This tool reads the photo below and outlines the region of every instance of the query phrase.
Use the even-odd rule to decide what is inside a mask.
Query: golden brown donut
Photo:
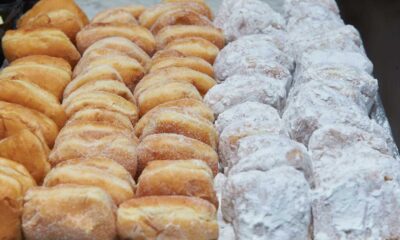
[[[50,169],[50,165],[47,160],[47,158],[49,151],[47,145],[43,143],[40,139],[28,130],[21,130],[20,132],[14,135],[8,137],[4,139],[0,140],[0,157],[6,158],[22,164],[29,172],[38,184],[40,184],[47,173]]]
[[[141,141],[137,148],[138,166],[137,175],[141,175],[140,174],[149,162],[157,160],[176,160],[199,159],[208,164],[215,176],[218,172],[218,154],[208,145],[198,140],[181,135],[166,133],[162,133],[160,134],[155,134],[147,136]]]
[[[0,158],[0,175],[3,175],[10,176],[17,180],[21,183],[21,188],[24,193],[30,188],[36,186],[36,183],[26,168],[22,165],[14,161],[8,159],[2,158]]]
[[[211,64],[204,60],[200,58],[196,57],[164,57],[156,60],[156,62],[152,64],[152,66],[149,72],[153,72],[162,69],[172,67],[185,67],[206,74],[212,78],[214,77],[214,72],[213,67]]]
[[[165,58],[176,57],[186,57],[184,54],[176,50],[168,49],[164,49],[156,52],[153,56],[151,60],[152,62],[152,64],[156,64],[160,61],[164,60]]]
[[[0,76],[0,80],[18,80],[28,82],[36,85],[45,90],[51,94],[59,100],[61,100],[64,89],[71,80],[71,74],[59,68],[52,66],[43,64],[29,63],[19,64],[12,64],[1,71]]]
[[[97,49],[84,56],[79,62],[73,72],[73,76],[76,77],[86,69],[101,65],[108,65],[114,68],[118,71],[127,87],[133,90],[137,83],[145,74],[145,70],[140,63],[136,60],[126,55],[122,55],[112,50],[108,49]]]
[[[186,67],[171,67],[167,68],[164,68],[154,71],[150,74],[145,76],[139,83],[136,87],[134,92],[135,96],[139,95],[145,91],[149,88],[157,84],[160,84],[164,82],[173,81],[189,83],[196,87],[198,91],[199,91],[201,95],[205,95],[209,89],[216,85],[216,81],[214,79],[207,75],[198,71],[196,71]]]
[[[107,110],[101,109],[84,109],[82,110],[77,112],[71,116],[66,124],[67,125],[71,123],[80,122],[95,122],[104,124],[108,124],[112,126],[116,126],[127,129],[128,130],[132,132],[134,131],[134,128],[128,117],[125,115]]]
[[[18,27],[22,27],[31,19],[41,14],[50,12],[55,10],[64,9],[69,11],[77,15],[82,23],[85,25],[90,22],[89,21],[86,15],[75,2],[74,0],[41,0],[41,1],[37,3],[27,12],[19,19],[17,25]]]
[[[209,145],[214,149],[216,149],[218,144],[218,134],[212,123],[204,119],[197,116],[191,116],[187,114],[176,111],[172,109],[160,109],[147,123],[143,129],[142,133],[139,137],[142,139],[147,136],[152,134],[165,133],[171,133],[180,134],[192,138],[196,139],[205,143]]]
[[[85,70],[70,82],[66,87],[64,91],[64,98],[67,98],[70,94],[83,85],[90,82],[101,80],[113,80],[121,82],[123,82],[121,75],[120,75],[116,69],[112,67],[107,65],[99,65]]]
[[[68,10],[64,9],[59,9],[52,11],[43,13],[35,17],[30,19],[22,26],[19,28],[27,28],[29,29],[45,27],[58,29],[64,32],[72,42],[75,42],[75,37],[78,32],[82,29],[84,25],[79,17],[74,13]]]
[[[0,238],[4,239],[22,240],[21,227],[21,221],[22,205],[23,193],[21,189],[21,184],[15,179],[9,176],[4,175],[0,174],[0,193],[1,191],[0,200],[0,220],[2,224],[0,226]]]
[[[45,55],[62,58],[69,62],[71,66],[75,66],[80,58],[80,54],[67,36],[61,30],[49,28],[37,28],[33,29],[25,29],[11,30],[7,31],[2,40],[2,44],[5,57],[10,62],[20,58],[32,55]]]
[[[201,100],[202,98],[200,94],[196,88],[191,84],[186,82],[176,81],[162,81],[158,83],[155,83],[139,93],[137,96],[137,103],[139,110],[139,115],[142,116],[155,107],[166,102],[186,98],[190,98],[198,100]]]
[[[74,159],[63,162],[59,164],[48,173],[44,181],[43,186],[50,187],[63,184],[69,184],[93,186],[101,188],[111,196],[117,206],[124,201],[125,201],[134,197],[134,191],[135,183],[128,171],[113,160],[99,157],[83,159]]]
[[[21,221],[23,198],[26,191],[37,184],[23,166],[8,159],[0,158],[0,213],[0,239],[11,239],[18,240],[22,239],[21,232]]]
[[[151,64],[151,59],[148,54],[144,51],[136,44],[125,38],[121,37],[109,37],[98,41],[93,44],[85,51],[84,56],[92,51],[99,49],[109,49],[113,50],[118,53],[124,54],[130,57],[135,59],[147,70]]]
[[[29,129],[33,134],[34,132],[38,137],[43,136],[48,146],[52,147],[57,136],[59,131],[57,126],[54,121],[49,118],[45,115],[37,111],[24,107],[20,105],[0,101],[0,116],[3,120],[3,124],[6,125],[6,129],[11,131],[11,133],[4,136],[10,136],[18,132],[23,129]],[[24,126],[19,125],[17,129],[10,129],[9,126],[14,125],[17,121],[24,125]]]
[[[125,24],[138,25],[138,22],[134,16],[128,11],[124,9],[110,9],[100,12],[92,19],[91,23],[110,23]]]
[[[205,16],[211,20],[212,20],[212,14],[210,10],[207,6],[198,3],[192,2],[187,2],[185,3],[167,3],[157,4],[147,9],[140,15],[139,20],[140,24],[145,27],[147,28],[151,28],[156,21],[158,20],[160,16],[167,12],[174,10],[180,9],[184,9],[193,11],[201,15]]]
[[[211,10],[210,8],[204,0],[163,0],[162,3],[183,3],[194,2],[203,6],[209,13],[209,14],[211,17],[210,19],[212,20],[213,19],[213,15]]]
[[[38,64],[57,68],[66,72],[71,76],[72,74],[72,70],[70,64],[65,60],[63,58],[53,57],[45,55],[32,55],[26,57],[20,58],[16,60],[9,64],[9,66],[24,65]]]
[[[202,38],[212,43],[221,50],[225,45],[225,39],[222,31],[212,26],[185,25],[173,25],[171,26],[167,26],[158,32],[156,36],[157,46],[158,49],[162,49],[166,47],[169,43],[177,39],[196,37]]]
[[[207,61],[211,64],[213,64],[220,50],[214,44],[207,40],[199,37],[191,37],[189,38],[177,39],[169,43],[165,48],[167,50],[175,50],[180,52],[186,56],[192,56],[201,58]]]
[[[123,37],[135,43],[147,53],[147,54],[152,55],[155,49],[156,45],[154,37],[151,32],[147,29],[141,26],[122,24],[98,23],[93,23],[83,28],[77,35],[76,40],[78,49],[82,53],[90,46],[97,41],[105,38],[112,37]]]
[[[67,239],[92,240],[111,240],[116,239],[116,232],[115,215],[116,207],[111,198],[105,191],[97,187],[73,185],[61,185],[49,188],[45,187],[36,187],[29,190],[25,196],[24,201],[24,207],[22,219],[22,224],[24,236],[26,240],[44,240]]]
[[[120,205],[117,216],[117,227],[120,238],[125,239],[179,239],[202,240],[211,240],[218,239],[218,224],[216,218],[216,208],[210,203],[200,198],[181,196],[151,196],[132,199]]]
[[[170,101],[159,105],[148,112],[143,116],[139,120],[135,127],[135,134],[139,137],[142,133],[143,129],[149,120],[154,117],[154,114],[156,114],[162,109],[170,109],[196,117],[202,118],[214,123],[214,115],[212,110],[201,101],[193,99],[187,98],[181,99]]]
[[[62,103],[67,104],[71,101],[77,96],[81,94],[85,94],[90,92],[97,91],[112,93],[116,95],[120,96],[129,101],[135,104],[135,101],[133,95],[129,89],[128,89],[124,83],[113,80],[100,80],[98,81],[90,82],[83,85],[70,94],[66,99],[65,97]]]
[[[211,170],[207,164],[200,160],[195,160],[166,160],[149,162],[139,178],[136,193],[136,197],[154,196],[177,195],[201,198],[208,201],[218,208],[218,201],[213,186],[213,175]]]
[[[47,92],[36,85],[31,83],[18,80],[0,80],[0,101],[4,101],[21,105],[38,111],[44,114],[53,120],[58,126],[60,128],[64,125],[67,118],[65,113],[61,105],[56,97]]]
[[[167,26],[174,25],[194,25],[209,26],[213,26],[212,22],[206,17],[195,12],[190,10],[180,9],[175,9],[177,10],[172,10],[164,13],[160,16],[150,29],[153,34],[156,34],[165,27]]]
[[[134,134],[125,128],[97,122],[75,122],[63,128],[58,137],[55,145],[49,156],[50,163],[54,166],[67,160],[78,158],[103,157],[111,159],[119,163],[134,177],[136,173],[137,163],[137,158],[136,149],[138,141]]]
[[[79,95],[67,103],[63,103],[63,106],[68,117],[72,116],[75,113],[83,109],[102,109],[109,110],[115,112],[121,113],[129,118],[133,125],[135,125],[138,119],[138,110],[136,105],[117,95],[106,92],[94,91],[88,93]]]
[[[118,12],[122,10],[126,12],[130,13],[130,15],[137,19],[143,12],[146,8],[142,5],[126,5],[128,6],[117,7],[108,9],[98,13],[93,19],[92,21],[96,19],[94,18],[102,18],[109,15],[111,13],[113,13]]]

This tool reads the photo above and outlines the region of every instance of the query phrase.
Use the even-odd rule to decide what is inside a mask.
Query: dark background
[[[395,140],[398,146],[400,145],[400,0],[337,0],[339,6],[341,10],[341,14],[346,23],[354,25],[361,33],[368,56],[374,64],[374,76],[379,80],[380,92],[381,98],[389,120]]]

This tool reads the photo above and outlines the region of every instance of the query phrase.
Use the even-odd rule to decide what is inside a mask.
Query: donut
[[[18,163],[19,163],[25,167],[38,184],[41,184],[45,176],[50,169],[50,165],[48,159],[49,150],[48,146],[29,130],[25,129],[16,134],[0,140],[0,157],[9,159]]]
[[[215,176],[218,172],[218,154],[208,145],[198,140],[181,135],[166,133],[159,134],[155,134],[144,137],[141,141],[137,148],[138,165],[137,174],[138,176],[148,164],[149,162],[157,160],[179,160],[198,159],[204,161],[210,168]]]
[[[55,122],[60,129],[64,125],[67,118],[65,113],[61,105],[56,97],[42,89],[36,85],[32,83],[18,80],[0,80],[0,101],[3,101],[16,104],[30,108],[40,112],[47,116]]]
[[[202,38],[212,43],[221,50],[225,45],[225,39],[222,31],[212,26],[185,25],[173,25],[171,26],[167,26],[158,32],[156,36],[157,46],[158,49],[162,49],[166,47],[169,43],[177,39],[181,39],[195,37]]]
[[[24,166],[8,159],[0,158],[0,190],[2,194],[0,198],[0,212],[2,213],[0,216],[0,235],[3,239],[22,239],[21,232],[21,217],[23,204],[22,200],[25,193],[29,188],[36,186],[35,180],[30,175]]]
[[[209,89],[216,85],[216,81],[214,79],[207,75],[198,71],[192,70],[191,68],[183,67],[171,67],[167,68],[163,68],[145,76],[139,83],[136,87],[134,92],[135,96],[140,94],[148,89],[148,88],[160,83],[171,81],[182,82],[191,84],[197,88],[201,95],[205,95]]]
[[[81,56],[69,38],[61,30],[50,28],[36,28],[32,29],[8,30],[2,39],[2,44],[5,57],[10,62],[20,58],[32,55],[45,55],[62,58],[69,62],[71,66],[75,66]]]
[[[7,66],[14,66],[18,65],[18,66],[22,65],[26,66],[27,65],[36,64],[48,66],[57,68],[66,72],[71,76],[72,74],[72,70],[70,64],[65,60],[63,58],[53,57],[45,55],[33,55],[21,58],[20,58],[14,61]]]
[[[156,52],[153,56],[151,60],[152,64],[155,64],[159,62],[157,61],[161,61],[165,58],[174,57],[186,57],[184,54],[176,50],[168,49],[169,50],[164,49]]]
[[[24,25],[18,28],[26,28],[30,29],[35,28],[45,27],[58,29],[65,33],[66,36],[73,42],[75,42],[75,38],[77,33],[82,29],[84,25],[76,14],[68,10],[64,9],[60,9],[52,11],[43,13],[33,18],[29,19]]]
[[[98,91],[94,91],[83,94],[78,95],[70,101],[62,104],[68,117],[72,116],[75,113],[83,109],[102,109],[109,110],[115,112],[121,113],[129,118],[133,125],[137,122],[138,118],[138,111],[136,105],[117,95],[111,93]]]
[[[154,115],[162,109],[170,109],[193,116],[202,118],[211,122],[214,122],[214,116],[213,111],[209,108],[201,101],[194,99],[186,98],[170,101],[159,105],[151,110],[141,117],[135,127],[135,134],[139,137],[142,133],[143,129],[149,120],[154,117]]]
[[[86,69],[69,83],[66,87],[64,91],[64,98],[66,98],[74,91],[87,83],[100,80],[113,80],[121,82],[123,82],[121,75],[120,75],[116,69],[111,66],[105,65],[98,65],[100,66],[96,66],[89,68]]]
[[[164,160],[160,161],[152,161],[148,163],[139,178],[135,197],[176,195],[187,196],[200,198],[208,201],[218,208],[218,201],[213,186],[213,175],[209,166],[201,160]]]
[[[59,164],[48,173],[44,181],[43,186],[47,187],[51,187],[64,184],[85,185],[98,187],[102,189],[110,195],[114,201],[115,204],[118,205],[123,202],[134,197],[134,191],[135,183],[128,171],[116,162],[110,159],[98,157],[82,159],[74,159],[63,162]]]
[[[159,70],[162,69],[174,67],[185,67],[206,74],[212,78],[214,77],[214,73],[213,66],[209,63],[203,59],[196,57],[176,57],[170,56],[172,57],[163,57],[156,59],[153,63],[150,69],[150,72],[154,72]]]
[[[212,18],[212,14],[210,10],[207,6],[198,3],[192,2],[187,2],[183,3],[167,3],[157,4],[147,9],[140,15],[139,20],[140,24],[145,27],[147,28],[151,28],[161,16],[165,13],[170,11],[179,9],[184,10],[184,9],[193,11],[201,15],[205,16],[211,20]]]
[[[145,28],[141,26],[123,24],[99,23],[93,23],[83,28],[77,35],[76,40],[78,49],[82,53],[90,46],[94,43],[102,39],[110,37],[123,37],[133,42],[143,49],[147,54],[152,55],[155,49],[156,45],[155,40],[153,36],[150,31]]]
[[[209,202],[199,198],[182,196],[151,196],[132,199],[120,205],[117,214],[117,224],[119,236],[123,239],[191,239],[195,240],[202,239],[207,240],[218,239],[218,224],[216,218],[216,208]],[[157,225],[157,228],[152,227]]]
[[[99,12],[92,20],[92,21],[96,19],[103,18],[109,15],[110,14],[118,12],[122,10],[122,11],[127,12],[132,16],[137,19],[143,12],[146,8],[144,6],[140,5],[129,5],[127,6],[126,6],[110,8],[106,10]]]
[[[213,64],[220,50],[211,42],[203,38],[197,37],[191,37],[189,38],[177,39],[169,43],[164,49],[169,50],[175,50],[181,53],[185,56],[192,56],[201,58],[207,61],[211,64]]]
[[[78,122],[93,122],[105,124],[108,124],[112,126],[116,126],[127,129],[128,130],[132,132],[134,131],[134,128],[130,120],[127,116],[120,113],[115,112],[103,109],[84,109],[77,112],[71,116],[66,124],[67,125],[71,123]]]
[[[61,100],[64,89],[71,80],[71,73],[52,66],[42,64],[32,63],[25,63],[23,64],[12,64],[1,71],[0,76],[0,80],[18,80],[34,84],[53,95],[53,96],[59,100]]]
[[[136,60],[125,55],[117,54],[113,53],[113,50],[105,49],[98,49],[91,52],[83,57],[74,70],[73,76],[76,77],[77,76],[86,69],[101,65],[109,65],[117,70],[127,87],[133,90],[137,83],[145,74],[145,70],[140,63]]]
[[[136,98],[140,116],[142,116],[155,107],[163,103],[170,101],[186,98],[190,98],[198,100],[201,100],[202,98],[200,94],[196,88],[191,84],[186,82],[176,81],[163,81],[148,87],[137,95],[135,95]]]
[[[85,51],[84,56],[92,51],[99,49],[110,49],[121,54],[124,54],[128,56],[137,60],[143,67],[143,68],[147,69],[151,63],[151,59],[148,54],[144,51],[136,44],[125,38],[121,37],[109,37],[98,41],[93,44]]]
[[[218,144],[218,134],[214,127],[212,123],[202,118],[197,116],[193,116],[170,109],[160,109],[145,125],[141,134],[140,137],[142,139],[147,136],[152,134],[163,133],[172,133],[184,135],[184,136],[196,139],[205,143],[209,145],[214,149],[216,149]]]
[[[0,117],[2,120],[4,128],[11,132],[6,135],[12,135],[19,132],[20,130],[27,129],[29,130],[40,138],[43,138],[49,147],[52,147],[56,138],[58,134],[59,130],[55,122],[45,115],[39,112],[22,106],[17,104],[9,103],[0,100]],[[17,122],[20,122],[19,126],[15,126]]]
[[[124,9],[110,9],[100,12],[96,15],[94,17],[91,22],[92,23],[112,23],[123,24],[138,25],[138,22],[134,16],[128,11]]]
[[[29,20],[36,17],[36,16],[56,10],[64,9],[69,11],[73,13],[79,18],[81,22],[85,25],[89,23],[89,19],[88,18],[82,10],[75,2],[74,0],[62,0],[58,1],[50,0],[40,0],[42,1],[36,3],[33,7],[20,18],[17,23],[17,27],[21,27],[25,25]]]
[[[136,147],[138,143],[138,139],[128,129],[106,123],[92,122],[75,122],[63,128],[57,139],[54,147],[49,156],[49,161],[52,166],[56,166],[58,164],[67,160],[79,158],[102,157],[108,158],[113,160],[120,164],[134,177],[136,173],[137,161]]]
[[[174,10],[168,11],[162,14],[152,26],[150,29],[153,34],[156,34],[165,27],[167,26],[174,25],[192,25],[209,26],[213,26],[211,21],[206,17],[191,10],[185,9],[178,9]]]
[[[83,85],[67,97],[69,98],[64,98],[63,103],[67,104],[73,99],[77,96],[81,94],[86,94],[86,93],[95,91],[106,92],[114,94],[120,96],[129,101],[135,104],[135,101],[133,95],[130,90],[126,87],[124,83],[113,80],[100,80],[98,81],[90,82]]]
[[[64,239],[97,240],[112,240],[116,238],[116,223],[115,215],[116,207],[111,198],[107,193],[100,188],[90,186],[68,185],[62,185],[49,188],[45,187],[38,187],[30,189],[25,196],[24,201],[24,208],[22,218],[22,224],[24,236],[26,240],[37,240]]]

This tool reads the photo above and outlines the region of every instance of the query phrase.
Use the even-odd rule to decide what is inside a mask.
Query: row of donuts
[[[54,167],[45,178],[43,187],[31,189],[25,196],[23,219],[23,231],[26,239],[113,239],[118,233],[121,238],[128,239],[167,237],[173,238],[218,239],[218,229],[216,221],[216,209],[218,205],[213,188],[212,179],[218,169],[218,157],[215,151],[219,138],[212,125],[213,112],[201,103],[201,98],[214,83],[212,67],[207,61],[213,62],[219,50],[215,44],[221,47],[223,35],[211,26],[196,29],[198,23],[185,20],[186,14],[200,14],[188,11],[187,6],[203,9],[206,5],[199,3],[180,2],[160,4],[146,10],[136,19],[139,8],[132,6],[107,10],[99,14],[77,34],[76,43],[83,56],[73,71],[73,79],[65,88],[62,105],[68,120],[58,136],[49,157],[50,164]],[[154,36],[137,22],[144,26],[144,16],[149,16],[151,21],[176,12],[176,21],[160,22],[167,25],[159,30],[171,29],[165,37]],[[173,28],[175,23],[180,25],[186,21],[192,25],[189,30]],[[157,229],[148,226],[148,219],[152,218],[154,211],[158,212],[157,218],[151,220]],[[150,56],[157,47],[167,46],[150,60]],[[117,217],[114,211],[119,204]],[[163,196],[159,195],[188,195],[184,196]],[[152,72],[141,80],[148,71]],[[175,213],[171,220],[170,211]],[[133,180],[138,178],[138,184]],[[137,136],[141,139],[140,145]]]
[[[332,0],[286,0],[284,11],[287,18],[292,53],[296,60],[296,67],[293,87],[289,94],[286,108],[283,114],[283,119],[292,138],[308,146],[312,159],[315,181],[312,206],[313,218],[313,239],[379,239],[398,238],[400,234],[398,221],[394,220],[400,206],[399,189],[399,162],[394,157],[397,151],[390,134],[373,120],[368,117],[377,97],[378,81],[371,76],[373,66],[365,53],[360,35],[353,26],[345,25],[340,17],[336,2]]]
[[[218,204],[212,180],[218,171],[218,157],[216,150],[218,143],[218,135],[213,125],[214,117],[212,110],[202,103],[202,98],[215,83],[212,64],[219,51],[224,45],[224,37],[220,30],[212,26],[212,13],[203,1],[167,1],[147,9],[139,18],[139,22],[151,30],[155,35],[158,50],[152,58],[150,71],[137,85],[134,91],[134,96],[139,108],[140,119],[135,127],[135,134],[141,139],[137,149],[138,159],[138,182],[136,192],[136,199],[129,201],[120,207],[118,214],[119,233],[121,237],[129,239],[154,239],[158,238],[179,239],[218,239],[217,209]],[[148,228],[149,224],[158,228]],[[156,216],[153,209],[158,209]],[[131,229],[138,229],[134,233]]]
[[[289,48],[289,37],[285,28],[285,19],[266,3],[256,0],[238,1],[224,0],[215,21],[225,32],[228,39],[232,40],[219,54],[214,65],[217,78],[220,84],[212,88],[205,96],[205,101],[218,115],[215,126],[220,133],[219,154],[225,172],[217,176],[215,182],[221,204],[219,215],[220,232],[222,239],[309,239],[312,219],[311,210],[311,189],[314,185],[311,158],[305,146],[290,139],[284,123],[280,116],[285,107],[287,95],[291,87],[294,68],[294,61]]]
[[[60,130],[65,124],[66,116],[61,104],[62,94],[65,87],[71,80],[72,72],[71,66],[79,60],[80,55],[73,44],[75,34],[89,20],[74,2],[70,0],[61,1],[55,5],[50,1],[44,0],[20,19],[17,30],[7,31],[2,41],[3,51],[8,61],[9,65],[0,71],[0,119],[1,123],[0,132],[0,182],[0,239],[22,239],[21,219],[23,211],[23,200],[26,192],[34,186],[41,185],[51,166],[48,161],[48,155]]]

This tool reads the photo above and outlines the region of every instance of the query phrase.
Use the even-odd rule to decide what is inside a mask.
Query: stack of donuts
[[[48,156],[60,129],[65,125],[66,115],[61,105],[62,95],[65,87],[71,80],[72,68],[81,57],[73,43],[76,34],[88,21],[87,17],[73,1],[69,0],[55,2],[48,0],[42,0],[18,21],[18,30],[7,31],[2,41],[3,50],[9,64],[0,73],[0,183],[0,239],[21,239],[21,217],[23,210],[23,198],[28,189],[37,185],[41,185],[51,166],[48,161]]]
[[[393,146],[393,140],[389,132],[369,117],[378,93],[378,81],[371,75],[373,65],[366,55],[360,35],[353,26],[345,25],[339,14],[339,9],[334,0],[286,0],[284,7],[284,13],[287,19],[292,54],[296,62],[293,87],[288,97],[287,105],[282,117],[291,137],[307,146],[312,157],[313,170],[315,177],[315,187],[312,204],[313,218],[313,236],[315,240],[328,239],[395,239],[400,237],[399,223],[396,217],[400,208],[400,182],[399,173],[400,165],[396,157],[397,148]]]
[[[202,102],[204,95],[216,84],[212,65],[225,41],[222,32],[213,26],[211,10],[203,1],[167,1],[147,9],[141,6],[129,6],[110,9],[99,13],[89,22],[76,17],[82,13],[72,0],[47,1],[43,0],[19,20],[21,29],[8,32],[3,40],[6,55],[11,64],[0,75],[0,114],[2,122],[0,134],[6,138],[0,142],[0,157],[9,158],[0,161],[0,179],[6,183],[1,188],[11,193],[4,195],[1,207],[6,213],[0,220],[8,223],[0,227],[0,236],[21,238],[21,222],[24,239],[31,240],[77,239],[81,240],[114,239],[118,236],[122,239],[218,239],[217,209],[219,204],[214,190],[213,179],[218,172],[218,134],[213,124],[215,113]],[[15,200],[10,208],[9,197]],[[29,135],[38,142],[35,146]],[[15,162],[21,162],[27,169]]]
[[[292,83],[292,74],[294,70],[294,60],[290,52],[285,19],[271,8],[268,4],[258,0],[224,0],[214,22],[223,29],[230,43],[222,50],[216,59],[214,67],[219,84],[213,87],[205,96],[205,102],[217,114],[216,127],[220,134],[219,153],[224,172],[218,175],[215,181],[221,203],[221,210],[219,217],[221,239],[234,239],[238,240],[251,239],[311,239],[312,216],[311,211],[311,189],[314,184],[311,160],[306,147],[290,138],[284,122],[280,116],[286,105],[286,99]]]
[[[137,150],[138,159],[136,198],[123,203],[118,210],[118,229],[120,237],[124,239],[218,239],[218,228],[216,214],[218,204],[213,185],[213,179],[218,171],[218,156],[216,152],[218,144],[218,135],[213,125],[214,117],[212,110],[202,103],[203,96],[216,84],[212,65],[219,51],[224,45],[224,37],[221,31],[212,25],[212,14],[208,6],[202,1],[167,1],[144,10],[139,19],[140,24],[146,27],[154,34],[157,45],[157,52],[153,55],[148,73],[135,87],[134,98],[138,106],[140,119],[135,127],[135,134],[140,140]]]

